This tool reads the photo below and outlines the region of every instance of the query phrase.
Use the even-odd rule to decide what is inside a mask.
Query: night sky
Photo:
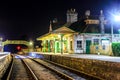
[[[78,17],[79,16],[85,15],[84,14],[86,10],[91,10],[91,14],[99,14],[99,12],[101,9],[105,12],[110,11],[108,10],[112,9],[112,6],[114,6],[118,8],[118,6],[120,2],[119,0],[43,0],[39,0],[39,2],[34,1],[36,0],[31,1],[27,1],[15,0],[17,1],[1,2],[0,5],[0,36],[3,37],[4,40],[8,39],[9,40],[13,39],[34,40],[38,37],[48,32],[49,26],[49,22],[55,18],[57,18],[58,22],[62,21],[65,22],[66,22],[66,12],[68,9],[75,8],[78,13]]]

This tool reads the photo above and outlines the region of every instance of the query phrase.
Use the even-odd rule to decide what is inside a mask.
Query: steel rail
[[[32,70],[28,65],[23,59],[21,59],[22,61],[25,65],[32,75],[34,79],[35,80],[40,80],[38,78]]]
[[[13,69],[14,59],[12,55],[12,62],[11,63],[9,72],[6,80],[10,80],[11,74]]]
[[[52,68],[44,64],[37,61],[33,59],[30,59],[41,65],[54,72],[60,77],[63,79],[68,80],[75,80],[73,78],[63,73]]]
[[[59,66],[70,71],[82,76],[83,77],[90,80],[105,80],[99,77],[88,74],[77,70],[63,65],[47,60],[43,60],[47,62],[48,62],[57,66]]]

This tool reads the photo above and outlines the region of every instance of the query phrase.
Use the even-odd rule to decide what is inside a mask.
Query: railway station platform
[[[48,53],[36,52],[32,52],[30,53],[41,54],[55,55],[65,56],[77,58],[82,58],[86,59],[84,58],[91,59],[100,60],[104,61],[115,62],[120,62],[120,57],[110,56],[104,55],[90,54],[82,54],[74,53],[76,54],[63,53],[65,54],[58,53],[54,54],[56,53]],[[32,54],[35,56],[37,55]]]
[[[12,59],[12,58],[9,52],[0,52],[0,80],[1,80],[1,79],[9,65]]]
[[[83,73],[97,77],[103,80],[120,80],[120,57],[109,56],[103,55],[87,54],[62,54],[46,53],[40,53],[34,52],[34,57],[36,53],[37,58],[39,55],[39,58],[42,58],[53,62],[58,63],[65,66],[72,68]]]

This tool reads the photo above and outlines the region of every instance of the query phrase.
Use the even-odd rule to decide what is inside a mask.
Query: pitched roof
[[[68,27],[71,29],[77,32],[82,33],[101,33],[100,30],[100,24],[88,24],[87,26],[85,20],[87,19],[83,18],[78,21],[73,23]],[[111,24],[112,23],[108,22],[104,25],[105,33],[111,33]],[[119,26],[115,26],[114,24],[113,29],[113,31],[115,34],[118,33],[118,29],[120,29]],[[99,19],[97,15],[95,18],[92,16],[92,19],[91,18],[91,17],[88,18],[92,20],[97,20]]]
[[[67,26],[63,26],[55,30],[53,30],[53,33],[75,33],[75,31],[70,29],[71,28],[65,27]]]
[[[82,33],[99,33],[100,32],[99,25],[93,24],[86,25],[85,19],[82,19],[70,25],[69,28],[72,29],[77,32]]]

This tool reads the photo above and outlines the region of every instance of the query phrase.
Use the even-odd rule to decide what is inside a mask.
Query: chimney
[[[69,11],[68,9],[66,16],[67,14],[67,23],[72,23],[78,21],[78,14],[75,9],[70,9]]]

